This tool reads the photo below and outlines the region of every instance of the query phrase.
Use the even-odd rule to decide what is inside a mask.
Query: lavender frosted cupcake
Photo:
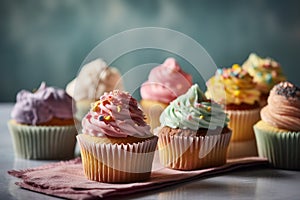
[[[28,159],[68,159],[73,157],[76,140],[77,131],[74,124],[72,105],[72,98],[62,89],[51,87],[47,87],[44,81],[36,92],[32,93],[25,90],[20,91],[17,95],[17,101],[12,110],[11,115],[11,120],[8,121],[8,125],[11,135],[13,143],[13,146],[16,157]]]
[[[262,120],[255,124],[254,129],[257,142],[259,156],[268,158],[271,165],[278,168],[300,170],[300,153],[299,155],[300,147],[300,88],[288,82],[281,82],[275,86],[271,91],[268,100],[268,104],[261,111],[261,116]]]

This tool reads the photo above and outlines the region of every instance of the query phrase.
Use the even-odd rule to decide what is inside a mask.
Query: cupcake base
[[[198,136],[191,134],[193,136],[181,135],[171,135],[167,133],[163,130],[159,132],[159,140],[158,144],[160,161],[163,165],[169,168],[181,170],[192,170],[213,167],[222,165],[226,163],[226,158],[227,150],[231,136],[231,132],[228,128],[225,133],[221,130],[219,134],[203,136]],[[168,127],[163,127],[163,129],[166,128],[172,129]]]
[[[227,158],[236,158],[249,157],[256,156],[258,155],[256,141],[254,140],[250,140],[248,141],[234,142],[230,142],[227,154]]]
[[[259,121],[254,127],[258,150],[259,157],[266,157],[269,161],[270,165],[276,168],[286,169],[293,170],[300,170],[300,132],[295,132],[277,128],[271,126],[265,122]]]
[[[143,138],[145,139],[137,138],[142,141],[137,142],[133,142],[131,137],[128,142],[125,138],[115,138],[109,144],[110,138],[100,138],[83,134],[76,136],[80,146],[84,172],[86,177],[91,180],[110,183],[121,183],[142,181],[150,178],[150,177],[154,155],[158,138],[154,136],[150,138]]]
[[[140,102],[142,108],[146,116],[146,120],[145,118],[146,123],[150,125],[151,129],[152,130],[161,125],[159,119],[162,112],[167,106],[168,104],[163,103],[156,101],[142,99]]]
[[[68,126],[34,126],[18,124],[13,120],[8,121],[8,126],[12,138],[14,151],[16,157],[20,158],[29,159],[52,160],[61,160],[70,159],[74,157],[74,150],[75,148],[77,131],[74,125]]]

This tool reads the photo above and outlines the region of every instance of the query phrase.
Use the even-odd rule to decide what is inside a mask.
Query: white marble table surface
[[[129,196],[124,196],[124,199],[141,199],[145,200],[152,199],[154,200],[159,199],[163,200],[198,199],[248,199],[267,200],[300,199],[300,172],[267,168],[266,167],[260,168],[256,167],[227,173],[222,175],[201,179],[195,181],[179,184],[174,186],[153,191]],[[21,199],[29,199],[33,200],[38,199],[57,199],[57,198],[19,188],[14,183],[19,180],[7,174],[7,171],[13,169],[22,169],[41,165],[50,161],[37,161],[18,159],[14,157],[11,138],[7,126],[7,121],[9,118],[13,103],[0,103],[0,133],[1,137],[0,142],[0,200]]]

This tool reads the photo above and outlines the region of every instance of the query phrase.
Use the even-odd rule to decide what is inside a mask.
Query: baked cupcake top
[[[253,81],[257,83],[257,89],[258,89],[263,93],[268,94],[272,87],[276,84],[282,81],[286,80],[286,79],[282,72],[280,64],[273,59],[271,58],[262,58],[255,54],[256,53],[251,53],[248,58],[244,63],[242,66],[252,77],[253,75]]]
[[[163,111],[160,117],[160,121],[162,126],[167,126],[171,128],[189,129],[193,130],[197,130],[201,128],[208,129],[215,129],[218,127],[222,127],[227,126],[228,120],[227,116],[221,106],[207,99],[202,92],[197,84],[194,84],[187,92],[171,102],[169,106]]]
[[[71,96],[77,101],[84,100],[95,100],[105,92],[111,91],[115,89],[123,90],[123,84],[120,73],[117,69],[113,67],[109,67],[102,59],[97,59],[83,66],[77,77],[68,84],[66,88],[67,93]]]
[[[254,84],[252,76],[244,70],[237,64],[235,64],[230,68],[218,69],[213,77],[208,80],[206,84],[207,88],[206,96],[211,99],[221,104],[225,105],[234,104],[239,105],[243,103],[252,105],[258,102],[260,97],[260,92],[255,88],[256,84]]]
[[[143,83],[140,90],[141,96],[144,99],[157,101],[168,104],[178,96],[183,94],[191,87],[192,83],[192,76],[184,72],[174,58],[167,58],[164,63],[156,67],[151,70],[147,82]]]
[[[262,120],[275,127],[288,130],[295,131],[300,131],[300,88],[293,84],[289,82],[281,82],[273,87],[268,98],[268,104],[261,111],[261,116]]]
[[[22,124],[33,125],[37,125],[45,123],[50,121],[54,118],[63,119],[73,119],[72,102],[72,98],[62,89],[51,87],[47,87],[43,81],[39,88],[33,93],[25,90],[21,90],[17,95],[16,99],[16,103],[13,108],[11,114],[11,118]]]
[[[142,137],[147,137],[152,136],[150,130],[150,126],[146,124],[144,120],[144,116],[142,110],[138,108],[137,102],[129,93],[120,91],[118,90],[114,90],[101,96],[100,100],[93,103],[90,110],[86,116],[82,120],[83,133],[95,136],[127,137],[127,136]]]

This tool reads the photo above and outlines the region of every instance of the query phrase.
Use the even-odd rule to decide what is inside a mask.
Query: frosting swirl
[[[49,121],[54,118],[65,119],[73,119],[72,104],[72,98],[62,89],[51,87],[47,87],[43,81],[38,90],[33,93],[25,90],[20,91],[17,95],[17,101],[12,110],[11,114],[11,118],[14,119],[19,123],[32,125],[36,125],[44,123]]]
[[[191,87],[192,83],[192,76],[184,72],[180,67],[174,58],[167,58],[164,63],[156,67],[151,70],[147,81],[142,85],[140,90],[142,99],[145,99],[157,101],[168,104],[178,96],[183,94]]]
[[[244,70],[238,65],[234,64],[231,68],[218,69],[215,75],[207,81],[206,86],[207,84],[207,89],[206,96],[211,99],[221,104],[225,104],[226,105],[231,104],[235,104],[239,105],[243,103],[250,104],[252,105],[259,101],[260,96],[260,92],[255,88],[256,84],[252,81],[252,77]]]
[[[268,105],[264,107],[261,111],[261,116],[262,120],[266,122],[275,127],[295,131],[300,131],[300,88],[296,86],[289,82],[281,82],[273,87],[268,98]]]
[[[215,129],[218,127],[222,127],[227,126],[228,120],[227,116],[221,106],[206,99],[204,95],[197,84],[195,84],[184,94],[180,96],[176,99],[170,103],[170,104],[163,112],[160,117],[160,121],[163,126],[168,126],[172,128],[177,128],[186,129],[197,130],[201,128],[210,129]]]
[[[118,90],[114,90],[101,96],[100,100],[93,103],[91,108],[87,115],[82,120],[83,133],[88,134],[94,136],[100,136],[123,137],[131,136],[140,137],[148,137],[152,135],[150,131],[150,126],[145,123],[144,118],[143,112],[138,108],[137,102],[129,93],[120,91]]]
[[[123,84],[120,73],[117,69],[113,67],[109,67],[102,59],[97,59],[83,66],[77,77],[68,84],[66,88],[67,93],[71,96],[77,101],[82,100],[95,100],[105,92],[111,91],[115,89],[123,90]]]
[[[256,53],[251,53],[248,58],[244,63],[242,66],[252,77],[253,75],[253,81],[258,84],[257,85],[256,87],[263,93],[268,94],[274,85],[282,81],[286,80],[281,69],[281,68],[280,64],[271,58],[262,58],[255,54]]]

